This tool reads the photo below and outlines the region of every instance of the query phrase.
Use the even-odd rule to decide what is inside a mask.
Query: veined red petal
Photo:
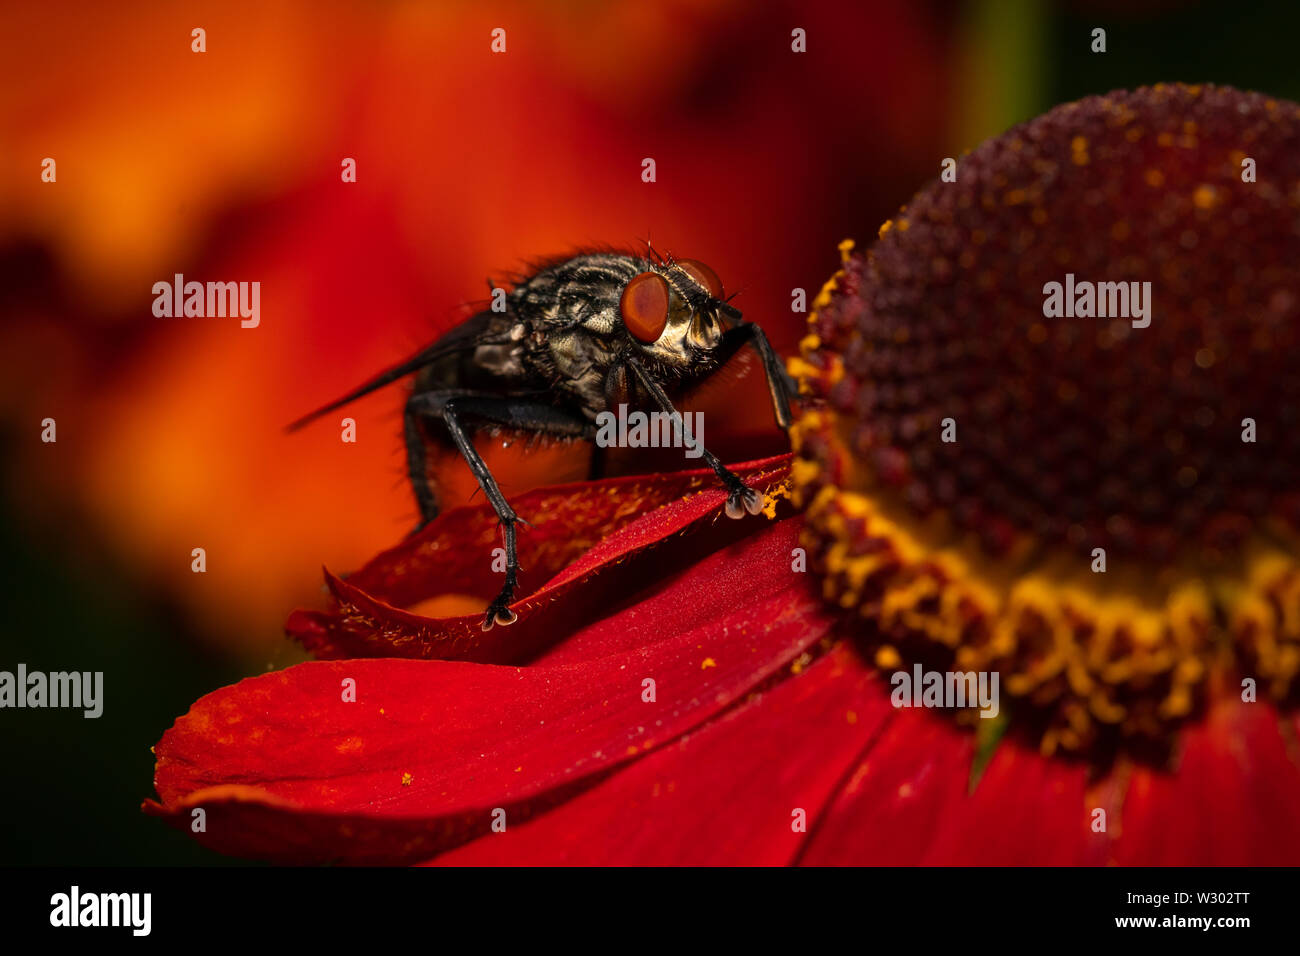
[[[581,865],[778,865],[792,861],[825,804],[834,796],[843,775],[888,718],[887,694],[866,692],[877,680],[853,651],[840,644],[802,672],[671,745],[640,760],[566,803],[504,833],[490,833],[434,861],[446,865],[576,864]]]
[[[1134,770],[1124,797],[1117,830],[1112,828],[1114,862],[1123,865],[1162,866],[1208,865],[1213,866],[1294,865],[1300,857],[1300,767],[1288,749],[1277,710],[1267,702],[1246,703],[1232,697],[1214,703],[1205,721],[1186,730],[1182,752],[1173,772],[1143,767]]]
[[[516,498],[512,505],[530,524],[518,533],[522,596],[512,607],[519,617],[514,625],[481,631],[481,614],[436,619],[402,609],[443,593],[482,594],[485,605],[501,586],[501,576],[491,570],[492,549],[500,545],[497,518],[486,503],[445,512],[420,534],[381,554],[345,581],[325,572],[336,606],[325,612],[295,611],[285,629],[319,658],[405,657],[502,663],[521,660],[547,643],[547,639],[576,625],[572,603],[583,599],[572,590],[599,572],[677,534],[721,507],[726,495],[711,470],[624,478],[539,489]],[[755,488],[766,491],[783,481],[788,471],[789,454],[737,466],[733,470]],[[736,536],[762,527],[751,519],[738,528],[724,527],[693,550],[694,558]],[[642,567],[642,586],[655,566]]]
[[[973,735],[955,726],[945,714],[927,711],[906,709],[895,711],[884,728],[877,743],[862,756],[837,799],[826,809],[798,862],[805,865],[914,865],[922,862],[932,850],[935,834],[947,819],[960,815],[966,794],[973,751]],[[874,688],[875,692],[886,696],[885,689]]]
[[[979,778],[976,788],[940,821],[922,863],[928,865],[995,866],[1077,866],[1088,862],[1090,848],[1099,856],[1105,853],[1105,835],[1092,832],[1085,797],[1087,767],[1080,762],[1048,758],[1016,741],[1003,741]]]
[[[603,631],[617,636],[618,653],[564,663],[517,668],[454,662],[377,659],[312,662],[241,682],[201,698],[159,741],[155,783],[160,799],[145,809],[190,830],[193,808],[206,810],[206,828],[194,837],[223,852],[284,862],[403,862],[418,861],[489,830],[494,808],[506,810],[508,824],[520,824],[532,813],[593,783],[600,775],[673,740],[728,708],[823,637],[833,621],[807,577],[790,569],[800,521],[780,522],[741,542],[725,557],[730,586],[712,590],[706,614],[646,614],[637,603],[598,622],[575,637],[599,648]],[[689,607],[700,599],[695,576],[682,574],[652,597],[658,608]],[[344,681],[355,680],[356,703],[344,702]],[[646,678],[654,680],[655,703],[645,702]]]

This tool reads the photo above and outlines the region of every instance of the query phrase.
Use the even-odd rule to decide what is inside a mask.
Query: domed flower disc
[[[843,244],[843,266],[818,297],[800,359],[792,360],[808,408],[796,426],[795,489],[809,516],[809,545],[830,597],[873,623],[865,632],[882,667],[925,661],[941,668],[997,671],[1016,715],[1036,724],[1044,749],[1084,750],[1109,742],[1167,741],[1174,725],[1193,715],[1211,686],[1240,694],[1243,677],[1279,700],[1293,694],[1300,660],[1300,265],[1300,106],[1229,88],[1159,85],[1063,105],[978,147],[885,224],[866,256]]]

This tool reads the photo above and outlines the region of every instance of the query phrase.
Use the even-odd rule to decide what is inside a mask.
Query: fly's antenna
[[[738,289],[725,297],[724,299],[715,299],[718,310],[732,318],[739,320],[743,318],[743,313],[738,309],[730,304],[730,301],[743,291]]]

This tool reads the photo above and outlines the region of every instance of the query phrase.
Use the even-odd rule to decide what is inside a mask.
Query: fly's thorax
[[[649,266],[648,262],[633,256],[610,253],[593,253],[576,256],[541,270],[515,289],[511,296],[513,311],[541,330],[580,328],[596,336],[615,335],[621,327],[619,308],[620,297],[628,282]]]
[[[582,254],[540,269],[511,292],[511,313],[517,326],[510,332],[526,345],[522,363],[546,377],[554,390],[570,394],[584,411],[605,408],[608,376],[626,353],[639,356],[669,390],[684,380],[696,378],[715,365],[712,359],[726,329],[719,315],[721,287],[710,270],[693,260],[677,261],[608,252]],[[654,276],[657,321],[648,327],[625,312],[625,293],[633,283],[646,280],[648,275]]]

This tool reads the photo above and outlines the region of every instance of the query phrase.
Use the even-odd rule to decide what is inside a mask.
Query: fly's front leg
[[[745,486],[741,480],[700,443],[698,447],[702,457],[723,483],[729,493],[724,512],[731,518],[736,519],[743,517],[746,511],[756,515],[762,511],[762,496],[756,491]],[[627,355],[624,361],[661,410],[673,416],[676,425],[684,437],[686,432],[680,415],[663,389],[636,358]]]
[[[507,559],[504,583],[498,595],[488,606],[482,625],[484,631],[490,630],[494,624],[509,625],[517,621],[517,615],[509,609],[516,588],[519,568],[516,545],[516,524],[523,523],[505,498],[486,464],[472,444],[462,419],[472,418],[533,433],[572,437],[589,437],[593,430],[591,424],[555,407],[520,399],[461,393],[424,393],[413,396],[408,405],[413,414],[440,419],[474,475],[500,522]]]

